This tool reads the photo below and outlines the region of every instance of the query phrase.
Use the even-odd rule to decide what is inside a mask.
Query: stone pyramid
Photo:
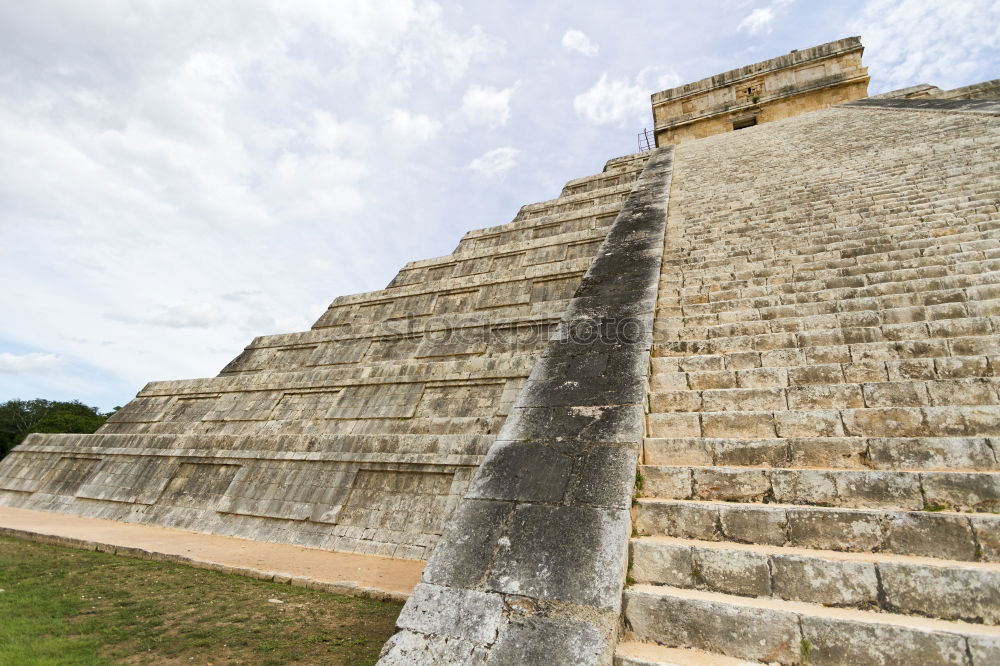
[[[172,526],[341,550],[429,560],[379,664],[609,664],[901,664],[1000,664],[1000,169],[1000,80],[945,92],[927,84],[868,99],[859,39],[850,38],[758,63],[652,96],[658,149],[609,161],[601,174],[568,182],[559,199],[525,206],[510,224],[468,233],[450,256],[411,263],[383,291],[338,298],[309,332],[258,338],[214,379],[151,383],[96,435],[33,435],[0,464],[0,504]]]
[[[258,337],[215,378],[150,383],[94,435],[32,435],[0,464],[0,502],[11,506],[162,525],[346,551],[425,559],[482,459],[648,156],[611,159],[601,173],[569,182],[558,199],[524,206],[511,223],[467,233],[452,255],[409,263],[384,290],[337,298],[308,332]]]

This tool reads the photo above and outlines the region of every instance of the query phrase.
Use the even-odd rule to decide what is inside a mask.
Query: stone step
[[[884,323],[902,323],[921,320],[932,320],[936,307],[955,302],[984,302],[1000,298],[1000,274],[994,271],[973,276],[955,276],[948,280],[916,280],[901,284],[906,287],[890,294],[865,292],[865,288],[838,287],[821,291],[801,293],[767,295],[683,306],[678,296],[668,293],[659,293],[660,318],[671,327],[686,326],[705,326],[724,323],[741,323],[764,321],[780,325],[787,331],[784,321],[812,317],[844,315],[871,317],[871,313],[878,314]],[[667,307],[675,307],[674,311],[665,311]]]
[[[1000,357],[996,368],[987,355],[949,356],[948,344],[941,341],[910,343],[884,343],[762,351],[738,352],[727,354],[697,354],[689,356],[663,356],[651,358],[651,387],[671,390],[709,388],[757,388],[776,386],[893,381],[912,379],[952,379],[988,377],[1000,374]],[[982,346],[988,344],[992,337],[981,336],[966,342]],[[937,353],[944,356],[916,356]]]
[[[854,552],[880,552],[973,562],[977,561],[1000,562],[1000,518],[997,514],[915,511],[897,511],[881,509],[855,509],[773,504],[754,504],[685,500],[637,499],[634,510],[636,531],[642,536],[663,536],[713,541],[729,541],[756,544]]]
[[[976,666],[995,664],[1000,657],[1000,628],[955,621],[948,621],[853,609],[827,608],[815,604],[769,599],[754,599],[704,591],[661,586],[637,585],[625,590],[623,615],[636,640],[658,643],[668,647],[696,648],[740,659],[785,664],[843,665],[870,664],[931,666],[961,664]]]
[[[752,353],[719,364],[741,369],[682,372],[677,361],[661,358],[653,359],[650,392],[720,389],[750,389],[821,386],[825,385],[897,382],[917,380],[949,382],[954,381],[976,381],[994,376],[994,370],[990,365],[988,357],[954,357],[936,362],[932,359],[899,361],[870,361],[855,363],[828,363],[789,367],[743,367],[752,363],[760,363],[760,357]],[[716,357],[725,361],[727,357]]]
[[[955,237],[958,242],[974,242],[978,237],[974,232],[996,228],[989,214],[996,211],[987,204],[988,196],[981,202],[983,214],[974,213],[981,206],[974,204],[970,206],[972,215],[941,217],[916,229],[913,220],[919,209],[914,209],[896,217],[876,220],[858,216],[849,231],[831,221],[810,220],[804,223],[788,222],[750,241],[745,234],[734,234],[723,226],[697,230],[690,229],[682,238],[703,242],[668,248],[667,257],[672,260],[710,256],[720,250],[752,259],[776,258],[774,252],[780,250],[795,256],[808,256],[825,252],[848,258],[866,256],[865,252],[877,251],[888,243],[891,247],[906,249],[933,247]],[[767,212],[759,216],[766,219]]]
[[[946,263],[961,261],[963,256],[976,261],[995,254],[998,248],[997,241],[1000,222],[991,221],[961,225],[955,230],[961,233],[950,234],[938,239],[930,239],[923,235],[900,233],[887,235],[877,232],[877,240],[886,241],[877,246],[846,248],[843,243],[830,243],[803,249],[791,243],[780,244],[768,241],[752,246],[710,247],[694,253],[687,247],[673,246],[664,253],[663,264],[674,272],[683,270],[687,285],[710,284],[724,284],[727,280],[766,277],[773,282],[821,278],[827,271],[854,271],[861,267],[884,266],[895,264],[910,267],[919,266],[921,261],[936,261]]]
[[[654,466],[644,465],[639,468],[644,484],[641,493],[642,497],[684,500],[716,500],[747,503],[770,503],[855,508],[885,508],[918,511],[935,511],[945,509],[956,511],[1000,512],[1000,472],[947,472],[821,469],[802,469],[723,467]]]
[[[806,264],[789,264],[789,258],[780,254],[749,262],[740,257],[724,253],[693,268],[667,264],[666,268],[678,273],[665,273],[659,283],[678,291],[687,303],[694,305],[731,299],[750,281],[756,286],[767,286],[772,293],[806,293],[841,287],[879,291],[880,285],[906,281],[938,279],[946,283],[953,279],[994,270],[1000,250],[1000,241],[996,237],[974,244],[943,245],[923,250],[894,250],[881,256],[873,256],[871,261],[834,258],[829,253]],[[997,237],[1000,231],[987,232]]]
[[[844,251],[824,247],[812,255],[797,255],[784,248],[771,247],[769,252],[751,258],[741,255],[739,251],[716,251],[681,259],[664,258],[664,265],[673,271],[683,271],[686,285],[695,294],[700,287],[712,285],[713,290],[726,290],[729,281],[766,276],[769,284],[790,283],[878,274],[933,267],[952,266],[968,261],[980,261],[993,258],[1000,247],[1000,230],[991,229],[947,237],[941,242],[910,249],[891,244],[883,245],[880,253],[872,253],[862,258],[844,257]],[[872,283],[891,281],[875,275]]]
[[[556,233],[568,233],[573,230],[590,229],[608,229],[621,209],[620,203],[583,210],[554,212],[548,215],[529,219],[516,219],[511,222],[468,232],[459,243],[452,255],[479,254],[496,250],[508,245],[535,241],[552,236]]]
[[[777,319],[744,318],[737,312],[735,317],[724,317],[735,321],[719,323],[720,315],[716,314],[687,318],[659,316],[653,335],[657,341],[675,339],[706,339],[802,332],[817,332],[833,329],[848,329],[861,328],[894,330],[900,326],[925,323],[932,337],[951,337],[955,335],[988,334],[993,331],[989,318],[1000,314],[1000,299],[947,303],[929,306],[920,305],[897,308],[882,308],[875,304],[866,309],[817,315],[805,313]]]
[[[819,383],[780,387],[682,389],[649,393],[650,412],[697,412],[836,409],[900,407],[934,407],[986,405],[1000,405],[1000,378],[981,377],[961,380],[908,380],[902,381]],[[829,368],[831,374],[840,370],[839,365]],[[827,367],[815,374],[826,376]]]
[[[803,222],[791,220],[769,230],[769,234],[747,239],[748,234],[734,233],[724,225],[708,225],[703,229],[688,229],[681,239],[702,241],[684,246],[679,244],[667,249],[670,259],[711,255],[720,249],[751,258],[774,258],[773,252],[778,249],[806,256],[825,251],[837,251],[849,257],[852,252],[873,249],[883,245],[888,241],[894,247],[907,249],[932,247],[951,237],[959,237],[961,242],[975,241],[977,237],[972,232],[997,228],[994,218],[996,210],[989,193],[981,193],[979,200],[968,202],[965,213],[939,216],[933,220],[926,219],[917,229],[913,223],[914,215],[920,215],[920,207],[913,208],[902,214],[878,219],[855,213],[854,223],[847,228],[838,221],[813,219]],[[772,216],[761,211],[762,221]],[[927,208],[933,208],[934,204],[927,202]],[[850,203],[856,208],[857,200]]]
[[[707,344],[724,351],[737,351],[766,350],[896,341],[914,341],[930,339],[946,339],[974,335],[980,336],[1000,334],[1000,321],[995,325],[993,320],[1000,320],[997,315],[973,316],[956,313],[956,316],[933,321],[863,326],[827,324],[795,331],[765,331],[762,326],[728,325],[713,327],[687,327],[653,330],[653,340],[657,345],[675,341],[698,345]],[[957,304],[964,310],[965,304]]]
[[[637,583],[699,589],[740,596],[766,597],[838,607],[848,607],[992,625],[1000,623],[1000,564],[985,563],[963,564],[931,559],[880,554],[860,554],[758,545],[719,543],[660,537],[645,537],[631,540],[631,577]]]
[[[800,244],[802,253],[813,252],[829,244],[843,250],[862,249],[879,244],[888,234],[900,244],[907,243],[907,247],[923,247],[918,241],[933,245],[952,231],[964,234],[968,225],[975,225],[990,229],[997,210],[991,201],[991,191],[987,189],[970,195],[977,198],[946,209],[926,202],[923,207],[888,212],[860,207],[857,200],[842,199],[845,208],[805,219],[784,215],[789,210],[801,211],[803,206],[815,211],[815,198],[798,202],[785,191],[781,204],[789,207],[779,211],[767,210],[767,204],[760,199],[754,202],[757,247],[765,244],[783,248]],[[747,225],[741,223],[738,230],[722,209],[687,202],[686,212],[699,215],[699,221],[711,216],[716,224],[706,224],[700,229],[688,228],[676,235],[678,242],[671,248],[688,249],[693,256],[708,254],[721,248],[754,257],[767,249],[757,250],[743,231]],[[922,224],[914,225],[914,218],[920,216]]]
[[[652,643],[646,643],[626,640],[619,643],[616,650],[614,660],[614,666],[757,666],[760,662],[750,662],[725,656],[720,654],[687,648],[669,648]]]
[[[647,437],[664,437],[751,438],[755,439],[858,436],[865,437],[993,437],[1000,436],[1000,405],[978,406],[912,407],[867,408],[831,410],[781,410],[651,413],[647,415]]]
[[[674,438],[645,438],[643,450],[643,463],[647,465],[670,465],[793,468],[820,467],[834,469],[943,471],[948,470],[991,471],[1000,470],[1000,462],[997,458],[1000,441],[986,438],[925,437],[907,438],[876,438],[850,437],[767,439],[678,437]]]
[[[576,248],[600,244],[608,231],[606,227],[567,232],[545,238],[518,242],[496,249],[457,253],[410,262],[399,272],[386,288],[388,290],[443,280],[450,278],[484,274],[494,270],[509,270],[532,265],[542,263],[539,258],[555,261],[560,257],[566,257],[567,248]],[[525,255],[522,261],[514,262],[507,256],[494,259],[498,253]],[[571,251],[567,258],[571,259],[582,256]]]
[[[664,288],[663,294],[677,299],[676,303],[692,308],[691,314],[741,308],[756,301],[768,305],[817,302],[828,298],[830,293],[839,291],[850,298],[873,297],[915,292],[918,285],[930,291],[979,286],[994,282],[990,275],[996,272],[1000,247],[1000,240],[996,240],[994,249],[956,249],[953,253],[873,264],[854,264],[847,262],[820,262],[809,271],[793,272],[789,269],[772,268],[774,262],[782,262],[781,258],[767,260],[758,267],[749,265],[735,271],[730,257],[727,265],[715,269],[683,274],[683,279],[666,274],[658,284]]]
[[[801,364],[826,363],[837,361],[892,360],[911,358],[933,358],[957,356],[1000,356],[1000,336],[993,334],[969,334],[947,335],[947,329],[955,330],[956,325],[939,322],[934,327],[921,323],[905,326],[883,327],[874,341],[875,329],[834,330],[815,333],[788,333],[708,339],[695,339],[668,341],[654,340],[652,355],[656,357],[674,357],[716,355],[752,352],[782,352],[769,355],[771,360],[761,359],[763,365],[776,364],[784,367]]]

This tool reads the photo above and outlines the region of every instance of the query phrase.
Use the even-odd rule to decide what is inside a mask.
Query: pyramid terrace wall
[[[215,378],[149,383],[95,435],[32,435],[0,464],[0,501],[6,505],[185,528],[249,538],[414,559],[426,559],[499,430],[648,156],[610,160],[604,172],[570,182],[558,198],[524,206],[511,223],[467,233],[452,255],[408,263],[384,290],[338,297],[309,331],[258,337]]]

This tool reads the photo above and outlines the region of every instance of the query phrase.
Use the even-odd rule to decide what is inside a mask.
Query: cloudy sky
[[[123,404],[148,380],[212,376],[256,335],[307,329],[336,295],[382,288],[406,261],[448,254],[467,229],[509,222],[521,204],[555,197],[566,180],[599,171],[606,159],[635,151],[637,132],[650,125],[649,93],[757,61],[846,36],[861,34],[874,93],[928,81],[945,89],[1000,76],[1000,2],[993,0],[860,0],[819,3],[789,0],[506,2],[426,2],[422,0],[241,0],[223,1],[33,0],[0,4],[0,398],[78,399],[105,409]]]

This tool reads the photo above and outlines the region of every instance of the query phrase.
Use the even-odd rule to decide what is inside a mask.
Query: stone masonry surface
[[[846,664],[983,666],[1000,663],[1000,379],[1000,104],[993,101],[866,100],[680,145],[676,153],[655,326],[647,421],[631,550],[631,581],[623,598],[629,639],[618,647],[616,664]]]
[[[610,663],[618,637],[622,587],[625,579],[632,493],[643,432],[643,415],[673,151],[664,148],[653,154],[612,226],[500,432],[398,620],[398,632],[385,644],[380,665],[461,664],[543,664],[547,666]]]
[[[601,173],[569,182],[557,199],[524,206],[511,223],[467,233],[452,255],[407,264],[385,290],[336,298],[310,331],[258,337],[215,378],[150,383],[95,435],[33,435],[0,463],[0,505],[180,528],[339,551],[426,560],[493,440],[649,155],[611,159]]]

